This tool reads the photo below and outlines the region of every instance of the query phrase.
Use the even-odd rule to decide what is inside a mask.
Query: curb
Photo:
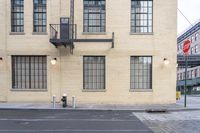
[[[74,108],[76,109],[72,108],[25,108],[27,107],[22,108],[18,107],[20,108],[11,108],[7,107],[9,108],[0,108],[0,110],[49,110],[53,111],[54,110],[58,111],[58,110],[62,111],[66,110],[64,111],[125,111],[140,112],[148,112],[146,111],[152,108],[144,109],[108,109],[104,108],[106,109],[92,108]],[[189,111],[196,111],[200,110],[200,108],[182,108],[176,109],[178,108],[173,108],[169,109],[165,108],[166,111],[169,112],[174,112]],[[155,109],[153,110],[155,110],[159,109],[157,108]],[[164,109],[163,107],[162,109]],[[160,113],[162,113],[161,111]]]

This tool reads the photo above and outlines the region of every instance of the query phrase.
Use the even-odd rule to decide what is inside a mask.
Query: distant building
[[[178,44],[178,54],[181,55],[183,54],[182,48],[183,50],[183,44],[184,40],[188,39],[191,41],[191,45],[189,53],[189,55],[196,55],[196,54],[200,55],[200,21],[198,21],[198,22],[194,24],[195,25],[187,29],[184,33],[179,36],[177,40]],[[187,81],[188,87],[188,93],[190,94],[195,93],[200,93],[200,66],[196,66],[198,67],[192,67],[188,68],[187,75],[188,83]],[[185,73],[185,69],[183,68],[178,68],[177,71],[177,89],[182,91],[183,93],[184,85]]]
[[[76,96],[78,103],[89,104],[89,103],[100,104],[155,104],[176,103],[176,59],[177,51],[176,47],[177,41],[177,0],[0,0],[0,62],[0,101],[7,102],[51,102],[53,94],[55,95],[58,103],[65,92],[70,103],[72,96]],[[168,65],[163,64],[165,60],[169,61]]]

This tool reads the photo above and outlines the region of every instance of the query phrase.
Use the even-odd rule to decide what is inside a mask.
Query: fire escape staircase
[[[50,41],[56,48],[60,46],[70,47],[70,51],[73,55],[74,43],[75,42],[109,42],[113,45],[110,47],[114,48],[114,31],[112,34],[112,38],[108,39],[78,39],[77,36],[77,26],[78,25],[74,24],[74,0],[71,0],[70,3],[70,18],[65,17],[61,18],[60,19],[60,24],[50,24]]]

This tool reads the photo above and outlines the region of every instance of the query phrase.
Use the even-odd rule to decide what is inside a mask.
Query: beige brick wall
[[[6,42],[6,11],[5,13],[6,5],[6,0],[1,0],[0,3],[0,17],[1,15],[0,20],[0,57],[4,58],[3,59],[3,61],[0,61],[0,101],[6,101],[7,95],[7,73],[6,75],[7,67],[5,59],[6,61],[6,44],[5,46]]]
[[[78,103],[117,104],[140,104],[144,103],[148,104],[155,103],[175,103],[176,79],[176,22],[177,17],[176,12],[177,4],[177,0],[169,0],[165,1],[161,0],[154,0],[153,5],[153,35],[130,35],[130,20],[131,0],[106,0],[106,31],[105,35],[86,35],[82,34],[83,30],[83,0],[75,0],[75,22],[78,26],[78,38],[111,38],[112,32],[115,32],[115,47],[113,50],[110,43],[75,43],[75,48],[73,56],[69,53],[68,49],[62,48],[56,49],[49,41],[49,25],[48,28],[47,35],[33,35],[33,14],[32,16],[33,8],[31,0],[25,0],[25,35],[10,35],[10,0],[0,0],[0,9],[1,19],[0,28],[5,32],[0,32],[0,39],[4,41],[0,41],[0,55],[5,56],[5,60],[0,65],[0,83],[2,87],[0,89],[0,101],[17,102],[50,102],[51,96],[55,94],[58,101],[64,92],[70,97],[74,95],[77,97]],[[11,55],[48,55],[48,91],[43,92],[11,91]],[[106,55],[106,92],[83,92],[83,55]],[[153,56],[153,87],[152,92],[130,92],[130,55],[148,55]],[[48,22],[47,25],[59,23],[59,17],[69,17],[69,0],[47,0],[47,18]],[[56,57],[59,61],[54,66],[50,64],[50,60]],[[164,58],[169,59],[170,63],[167,67],[163,63]]]

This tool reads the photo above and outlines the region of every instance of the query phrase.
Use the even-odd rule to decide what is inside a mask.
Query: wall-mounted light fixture
[[[164,58],[163,61],[165,65],[168,65],[169,64],[169,60],[166,58]]]
[[[57,60],[58,59],[54,58],[51,60],[51,64],[54,65],[56,64]]]

